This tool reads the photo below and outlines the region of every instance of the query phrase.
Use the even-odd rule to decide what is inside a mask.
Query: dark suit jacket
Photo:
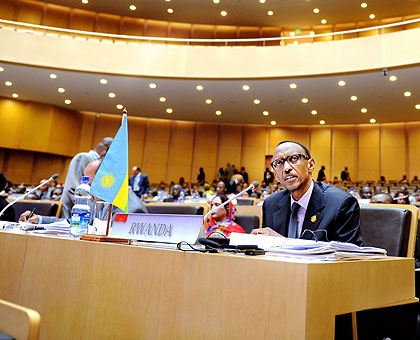
[[[129,182],[129,186],[131,186],[132,187],[135,194],[140,197],[143,194],[147,194],[149,191],[150,186],[148,178],[148,176],[142,173],[141,175],[140,173],[140,179],[139,184],[140,190],[138,191],[134,191],[134,180],[135,176],[134,175],[130,177]]]
[[[314,182],[314,188],[308,206],[302,228],[301,238],[306,239],[313,239],[313,234],[309,232],[303,232],[307,229],[314,231],[323,229],[327,231],[328,240],[353,243],[357,245],[363,245],[363,241],[360,230],[360,210],[358,202],[354,197],[342,190],[330,185],[320,182]],[[290,194],[287,190],[283,190],[272,195],[265,200],[263,206],[263,227],[268,227],[287,237],[290,214]],[[316,232],[316,236],[321,240],[326,240],[324,232]]]

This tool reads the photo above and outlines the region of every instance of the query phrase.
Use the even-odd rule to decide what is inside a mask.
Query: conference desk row
[[[388,258],[381,260],[317,263],[306,260],[288,260],[266,256],[250,257],[235,255],[194,253],[168,249],[90,242],[61,238],[0,231],[0,298],[37,310],[41,315],[41,339],[304,339],[319,340],[334,339],[335,315],[377,307],[414,302],[414,260],[405,258]]]

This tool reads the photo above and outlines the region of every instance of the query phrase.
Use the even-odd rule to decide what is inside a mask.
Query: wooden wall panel
[[[29,151],[16,150],[12,150],[12,152],[7,152],[6,155],[4,170],[4,173],[8,180],[9,180],[13,183],[19,184],[21,183],[30,184],[33,170],[34,153]]]
[[[150,183],[158,183],[161,181],[166,181],[167,175],[168,153],[171,129],[171,124],[169,121],[149,120],[148,137],[146,147],[146,152],[144,156],[145,161],[144,170],[141,170],[149,176]]]
[[[192,165],[192,160],[194,143],[195,123],[191,122],[173,122],[173,129],[172,142],[170,146],[171,150],[169,158],[168,169],[168,182],[173,181],[177,183],[180,177],[184,177],[185,180],[192,183],[196,182],[196,175],[198,172],[199,167],[193,168]]]
[[[221,131],[219,143],[219,149],[218,160],[219,160],[217,168],[221,167],[226,168],[227,164],[235,165],[235,168],[239,170],[241,166],[242,144],[242,126],[234,125],[221,125]]]
[[[12,0],[3,0],[1,1],[0,2],[0,18],[7,20],[14,20],[14,16],[16,5],[16,1]]]
[[[143,162],[144,148],[145,138],[146,134],[147,120],[135,117],[128,117],[128,131],[129,153],[129,172],[130,176],[132,167],[137,166],[142,167]]]
[[[243,158],[242,163],[248,173],[250,183],[254,180],[261,181],[263,177],[265,161],[265,156],[267,135],[267,131],[266,127],[248,126],[247,125],[245,133],[244,150],[242,150],[243,154]]]
[[[113,138],[116,134],[121,124],[121,116],[117,115],[101,114],[96,118],[95,128],[95,132],[92,147],[95,147],[103,138],[107,137],[111,137]],[[85,151],[87,150],[82,150]]]
[[[67,28],[69,23],[70,8],[68,7],[60,6],[52,4],[48,4],[46,14],[43,20],[43,25],[54,27]]]
[[[298,142],[303,144],[309,148],[309,131],[308,127],[276,127],[274,128],[270,128],[269,133],[269,154],[272,155],[278,143],[285,140],[289,140]]]
[[[331,128],[327,127],[312,127],[311,132],[311,139],[310,148],[311,156],[315,161],[316,166],[313,174],[313,178],[316,179],[317,174],[322,165],[325,165],[327,174],[331,172]]]
[[[0,147],[15,149],[19,149],[20,147],[21,136],[23,132],[23,123],[26,118],[25,106],[25,102],[21,102],[4,98],[0,98],[0,122],[1,120],[0,129]]]
[[[18,13],[17,20],[18,21],[34,24],[41,24],[42,15],[43,11],[44,4],[31,1],[22,0],[19,5],[19,9]]]
[[[120,17],[115,15],[101,13],[101,14],[98,15],[98,20],[97,27],[96,31],[104,33],[115,34],[119,34]]]
[[[383,174],[387,180],[400,180],[403,174],[407,174],[406,163],[405,134],[405,128],[403,124],[398,124],[394,125],[382,125],[382,158]]]
[[[97,119],[95,114],[80,113],[82,119],[80,131],[79,141],[79,145],[78,150],[76,150],[75,154],[82,151],[88,151],[92,149],[95,145],[93,139],[94,139],[96,119]]]
[[[408,150],[409,166],[409,170],[407,174],[410,180],[415,176],[420,177],[420,155],[419,157],[420,151],[420,123],[414,123],[412,124],[407,124],[408,136]]]
[[[144,34],[147,36],[154,37],[166,37],[167,35],[168,28],[168,24],[169,23],[160,21],[152,20],[147,20],[147,25],[145,28]]]
[[[66,160],[65,157],[55,155],[39,153],[34,153],[34,163],[32,176],[31,181],[32,185],[38,184],[41,179],[48,179],[52,175],[56,173],[59,175],[58,182],[65,182],[65,164]]]
[[[77,30],[92,31],[93,31],[95,20],[95,14],[96,13],[78,9],[74,9],[73,12],[72,22],[71,23],[70,28]]]
[[[326,174],[328,180],[333,180],[334,176],[340,177],[341,172],[346,165],[348,168],[352,179],[357,179],[357,169],[356,165],[357,153],[357,136],[355,127],[347,127],[341,126],[339,127],[334,127],[333,130],[332,161],[331,169],[327,169]],[[319,171],[320,167],[317,167]]]
[[[203,167],[206,174],[206,180],[210,182],[214,179],[217,178],[217,174],[219,167],[217,167],[218,143],[218,137],[219,125],[215,124],[205,123],[197,123],[197,129],[195,143],[195,152],[194,157],[195,161],[192,165],[194,170],[200,168],[198,167]]]
[[[361,180],[378,180],[381,175],[380,170],[380,126],[359,126],[358,131],[359,140],[358,143],[359,146],[358,151],[358,166],[359,170],[358,179]]]
[[[191,30],[191,24],[181,23],[171,22],[170,24],[170,28],[169,37],[174,38],[190,38]],[[186,43],[181,43],[184,44]]]
[[[145,20],[143,19],[124,17],[123,20],[122,29],[121,34],[130,35],[139,35],[139,36],[143,35],[144,27]]]

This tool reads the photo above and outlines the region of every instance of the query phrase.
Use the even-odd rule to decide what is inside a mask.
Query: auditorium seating
[[[259,216],[255,215],[237,215],[235,218],[235,222],[239,224],[245,231],[246,233],[250,233],[253,229],[259,228],[260,224],[260,221]]]
[[[150,203],[152,204],[146,204],[147,209],[149,213],[154,214],[177,214],[200,215],[205,215],[205,209],[202,205],[198,204],[172,204],[168,203],[162,204],[156,204]]]
[[[40,200],[23,200],[16,202],[13,206],[15,213],[15,221],[18,221],[20,215],[24,212],[28,210],[32,211],[33,208],[36,208],[35,213],[40,215],[47,216],[54,216],[59,217],[61,212],[62,202],[58,201]]]

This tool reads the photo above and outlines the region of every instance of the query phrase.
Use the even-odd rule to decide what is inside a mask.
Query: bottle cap
[[[90,180],[89,176],[82,176],[81,179],[81,183],[84,184],[88,184],[89,182],[89,178]]]

